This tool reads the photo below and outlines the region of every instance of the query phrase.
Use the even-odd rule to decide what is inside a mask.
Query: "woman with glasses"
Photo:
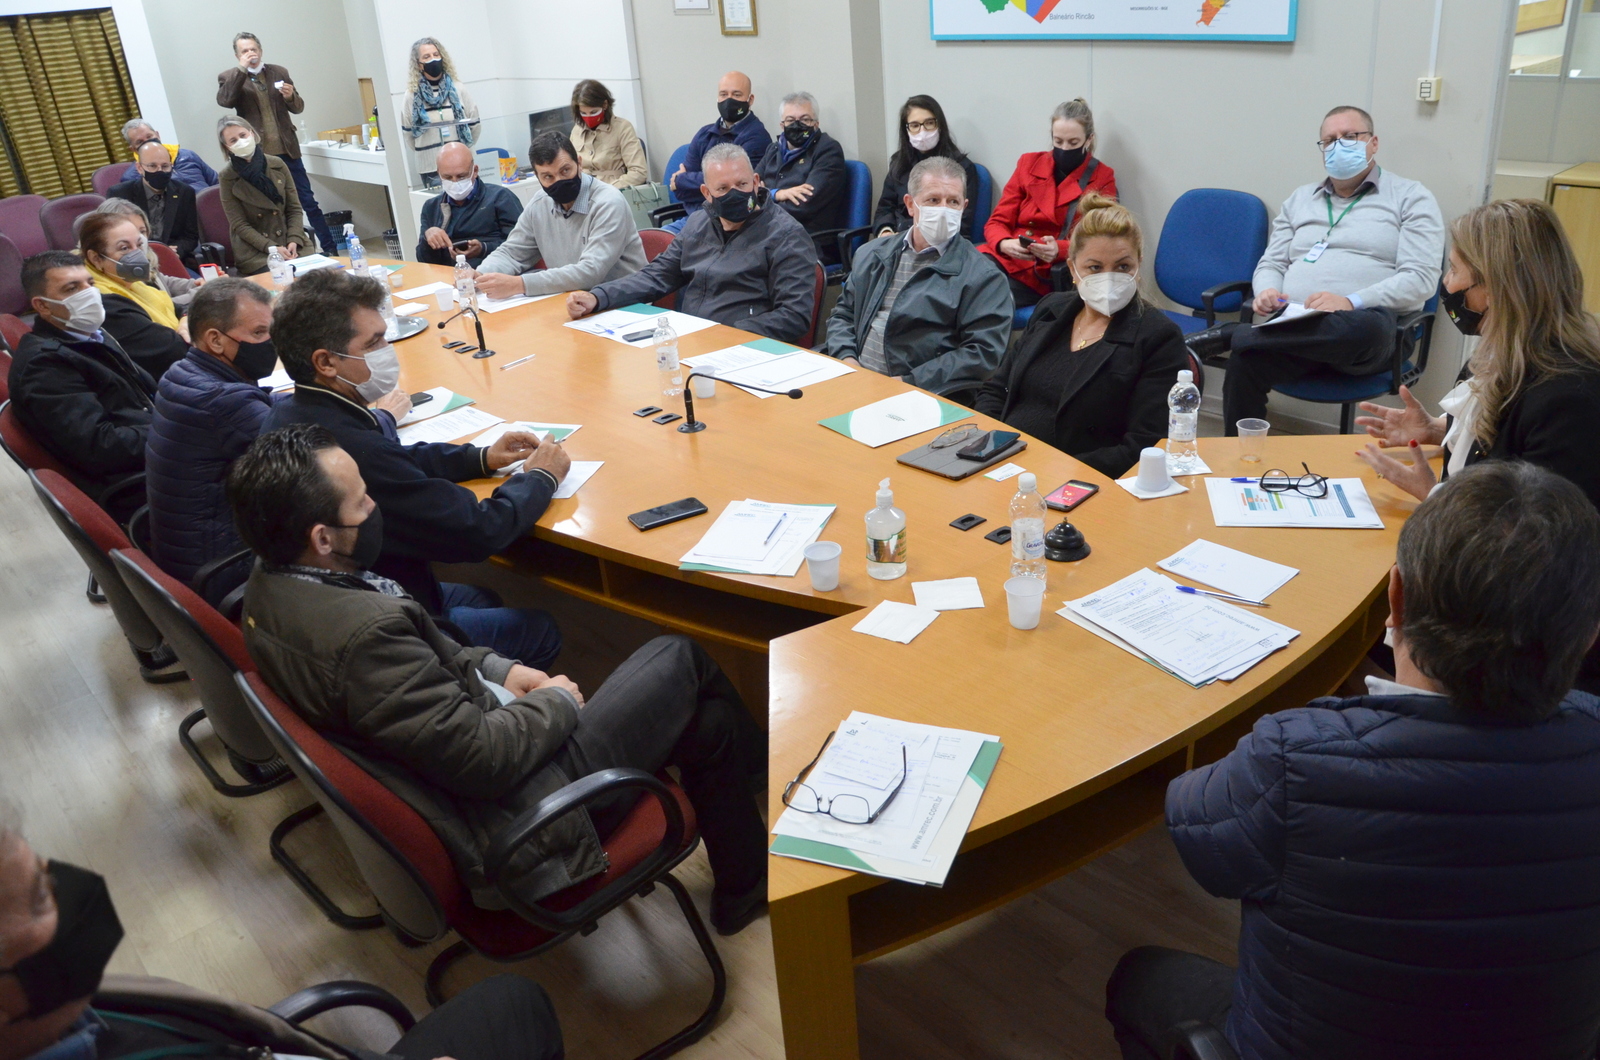
[[[187,324],[181,320],[171,297],[151,279],[159,271],[154,253],[149,250],[147,240],[133,220],[121,214],[92,212],[84,216],[78,230],[78,251],[87,267],[94,287],[100,292],[105,311],[102,327],[151,378],[159,380],[168,367],[185,356],[189,347]]]
[[[878,236],[905,231],[911,227],[912,219],[904,204],[910,172],[917,163],[930,156],[949,157],[961,166],[965,175],[966,206],[962,218],[962,234],[971,232],[978,188],[977,168],[956,145],[941,106],[931,95],[910,96],[900,110],[898,148],[890,160],[872,222]]]
[[[1090,190],[1113,199],[1118,196],[1113,169],[1094,156],[1095,128],[1091,109],[1082,98],[1060,104],[1050,116],[1051,151],[1024,152],[984,228],[985,243],[980,248],[1007,274],[1016,307],[1032,306],[1056,287],[1051,272],[1079,215],[1079,200]]]
[[[793,92],[782,99],[778,137],[766,150],[756,168],[763,184],[771,190],[771,197],[811,234],[844,227],[848,177],[842,148],[836,140],[820,129],[817,101],[810,92]]]
[[[1039,302],[1028,326],[979,393],[975,408],[1048,443],[1115,479],[1137,463],[1140,451],[1167,434],[1167,393],[1190,361],[1177,325],[1137,295],[1143,249],[1141,229],[1129,210],[1093,190],[1081,199],[1082,217],[1069,238],[1067,260],[1076,289],[1048,295]]]

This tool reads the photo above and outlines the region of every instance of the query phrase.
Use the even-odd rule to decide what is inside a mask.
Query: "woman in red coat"
[[[1115,199],[1117,194],[1113,169],[1092,156],[1095,123],[1087,103],[1080,98],[1058,105],[1051,118],[1052,151],[1023,153],[984,229],[987,242],[978,250],[991,256],[1007,274],[1016,307],[1032,306],[1052,290],[1050,270],[1060,253],[1058,240],[1064,240],[1076,218],[1075,201],[1088,189]]]

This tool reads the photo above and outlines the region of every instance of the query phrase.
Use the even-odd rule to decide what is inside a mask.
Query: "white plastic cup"
[[[1041,618],[1042,603],[1046,588],[1046,581],[1031,577],[1012,577],[1004,583],[1010,621],[1013,627],[1020,630],[1031,630],[1037,627]]]
[[[1240,459],[1247,462],[1260,462],[1262,458],[1262,442],[1268,435],[1270,428],[1269,422],[1263,419],[1248,418],[1239,420],[1236,424],[1240,447]]]
[[[803,552],[814,591],[823,592],[833,591],[838,587],[842,547],[839,543],[830,541],[819,541],[806,546]]]
[[[701,399],[709,399],[715,396],[717,379],[697,375],[690,379],[690,383],[694,397]]]
[[[437,307],[442,312],[448,312],[453,309],[455,292],[453,288],[446,288],[444,289],[436,289],[434,293]]]
[[[1143,491],[1153,493],[1164,491],[1170,487],[1172,483],[1168,468],[1166,450],[1156,447],[1148,447],[1141,451],[1138,474],[1136,480],[1136,486]]]

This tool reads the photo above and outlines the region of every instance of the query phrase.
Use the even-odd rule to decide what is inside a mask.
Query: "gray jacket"
[[[650,303],[677,291],[676,310],[788,342],[799,342],[810,329],[815,304],[817,258],[811,237],[779,204],[770,203],[725,241],[719,220],[703,210],[691,214],[681,232],[656,259],[637,274],[593,288],[599,311],[636,303]]]
[[[978,388],[995,372],[1009,342],[1014,306],[1005,274],[976,250],[964,236],[954,235],[937,261],[913,273],[897,297],[886,322],[883,351],[892,376],[909,378],[914,385],[940,394]],[[906,246],[906,234],[898,233],[872,240],[857,251],[851,271],[828,324],[826,353],[835,357],[859,357],[871,325],[880,308]]]
[[[503,683],[513,662],[481,647],[462,647],[439,630],[419,602],[365,588],[353,577],[350,588],[266,571],[258,564],[246,588],[243,617],[245,645],[266,683],[310,723],[421,815],[440,839],[480,908],[505,908],[504,898],[485,879],[482,858],[495,837],[521,813],[573,780],[551,759],[578,724],[577,703],[564,689],[537,689],[502,705],[482,679]],[[604,871],[607,861],[586,811],[564,817],[513,859],[500,883],[531,903]]]
[[[526,295],[535,296],[589,289],[607,281],[630,276],[646,266],[645,253],[627,202],[616,188],[585,174],[570,213],[562,210],[543,189],[535,192],[507,237],[478,266],[480,272],[522,275]],[[533,268],[543,258],[545,269]]]

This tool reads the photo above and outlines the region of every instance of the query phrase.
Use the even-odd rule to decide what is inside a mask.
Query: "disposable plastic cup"
[[[1039,625],[1046,586],[1045,580],[1029,577],[1014,577],[1007,580],[1004,585],[1011,625],[1018,630],[1032,630]]]
[[[1237,428],[1240,447],[1240,459],[1247,462],[1260,462],[1262,458],[1262,443],[1271,428],[1267,420],[1250,418],[1237,421]]]
[[[824,592],[832,591],[838,587],[842,546],[836,542],[826,541],[819,541],[806,546],[804,553],[813,591]]]
[[[695,376],[690,381],[693,394],[696,398],[709,399],[715,396],[717,380],[702,376]]]
[[[454,297],[455,291],[451,288],[444,289],[438,289],[434,291],[437,308],[442,312],[448,312],[454,307]]]

